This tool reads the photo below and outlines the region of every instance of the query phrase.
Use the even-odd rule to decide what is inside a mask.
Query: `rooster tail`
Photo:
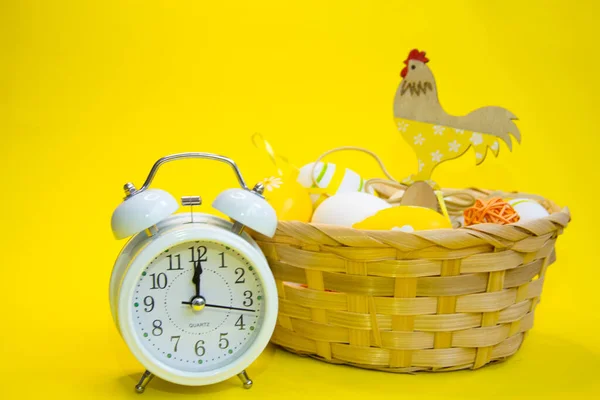
[[[490,106],[477,109],[465,116],[466,120],[467,129],[485,134],[494,136],[505,142],[508,148],[512,150],[512,142],[511,137],[512,135],[519,144],[521,140],[521,136],[518,128],[514,122],[517,118],[513,113],[506,109],[494,106]],[[497,150],[492,149],[497,156]]]

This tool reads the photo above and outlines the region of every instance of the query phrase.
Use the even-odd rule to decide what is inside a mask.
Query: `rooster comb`
[[[418,49],[414,49],[412,50],[411,50],[407,58],[404,62],[404,64],[409,64],[407,63],[411,60],[421,61],[420,62],[426,63],[430,60],[425,56],[426,54],[423,50],[421,53]]]

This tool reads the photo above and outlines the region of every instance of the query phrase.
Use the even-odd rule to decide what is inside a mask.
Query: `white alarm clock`
[[[146,369],[135,389],[141,394],[154,375],[171,382],[184,385],[205,385],[223,381],[237,374],[246,389],[253,385],[245,370],[263,351],[274,331],[278,304],[276,285],[264,255],[249,235],[243,232],[245,225],[267,236],[273,236],[277,223],[275,211],[263,198],[261,184],[251,190],[247,187],[236,164],[228,158],[208,153],[183,153],[164,157],[156,162],[143,186],[138,190],[130,183],[125,185],[126,198],[112,214],[112,230],[118,240],[134,235],[120,252],[113,269],[110,284],[110,300],[112,315],[120,333],[130,350]],[[167,192],[149,187],[159,167],[166,162],[189,158],[202,158],[225,162],[234,169],[241,188],[227,190],[219,195],[212,206],[232,218],[233,223],[213,216],[192,212],[172,215],[179,207],[177,201]],[[201,203],[199,195],[182,198],[182,205],[194,206]]]

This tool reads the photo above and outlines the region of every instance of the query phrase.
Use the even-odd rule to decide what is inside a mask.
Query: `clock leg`
[[[244,389],[249,389],[252,387],[253,383],[253,382],[248,376],[245,370],[236,376],[242,381]]]
[[[144,393],[146,387],[152,379],[154,376],[150,371],[146,370],[138,383],[135,387],[135,391],[140,394]]]

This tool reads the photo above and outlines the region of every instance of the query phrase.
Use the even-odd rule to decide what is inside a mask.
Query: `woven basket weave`
[[[279,295],[279,316],[272,342],[294,352],[315,357],[324,361],[392,372],[440,371],[479,368],[491,362],[502,360],[518,351],[527,331],[532,328],[535,308],[540,299],[547,267],[555,261],[554,243],[570,220],[568,208],[561,209],[549,201],[544,201],[552,215],[539,220],[511,225],[480,224],[466,228],[423,231],[412,233],[393,231],[364,231],[341,227],[294,222],[280,222],[276,235],[271,239],[256,233],[255,238],[265,254],[276,279]],[[492,192],[472,190],[474,197],[486,197]]]

